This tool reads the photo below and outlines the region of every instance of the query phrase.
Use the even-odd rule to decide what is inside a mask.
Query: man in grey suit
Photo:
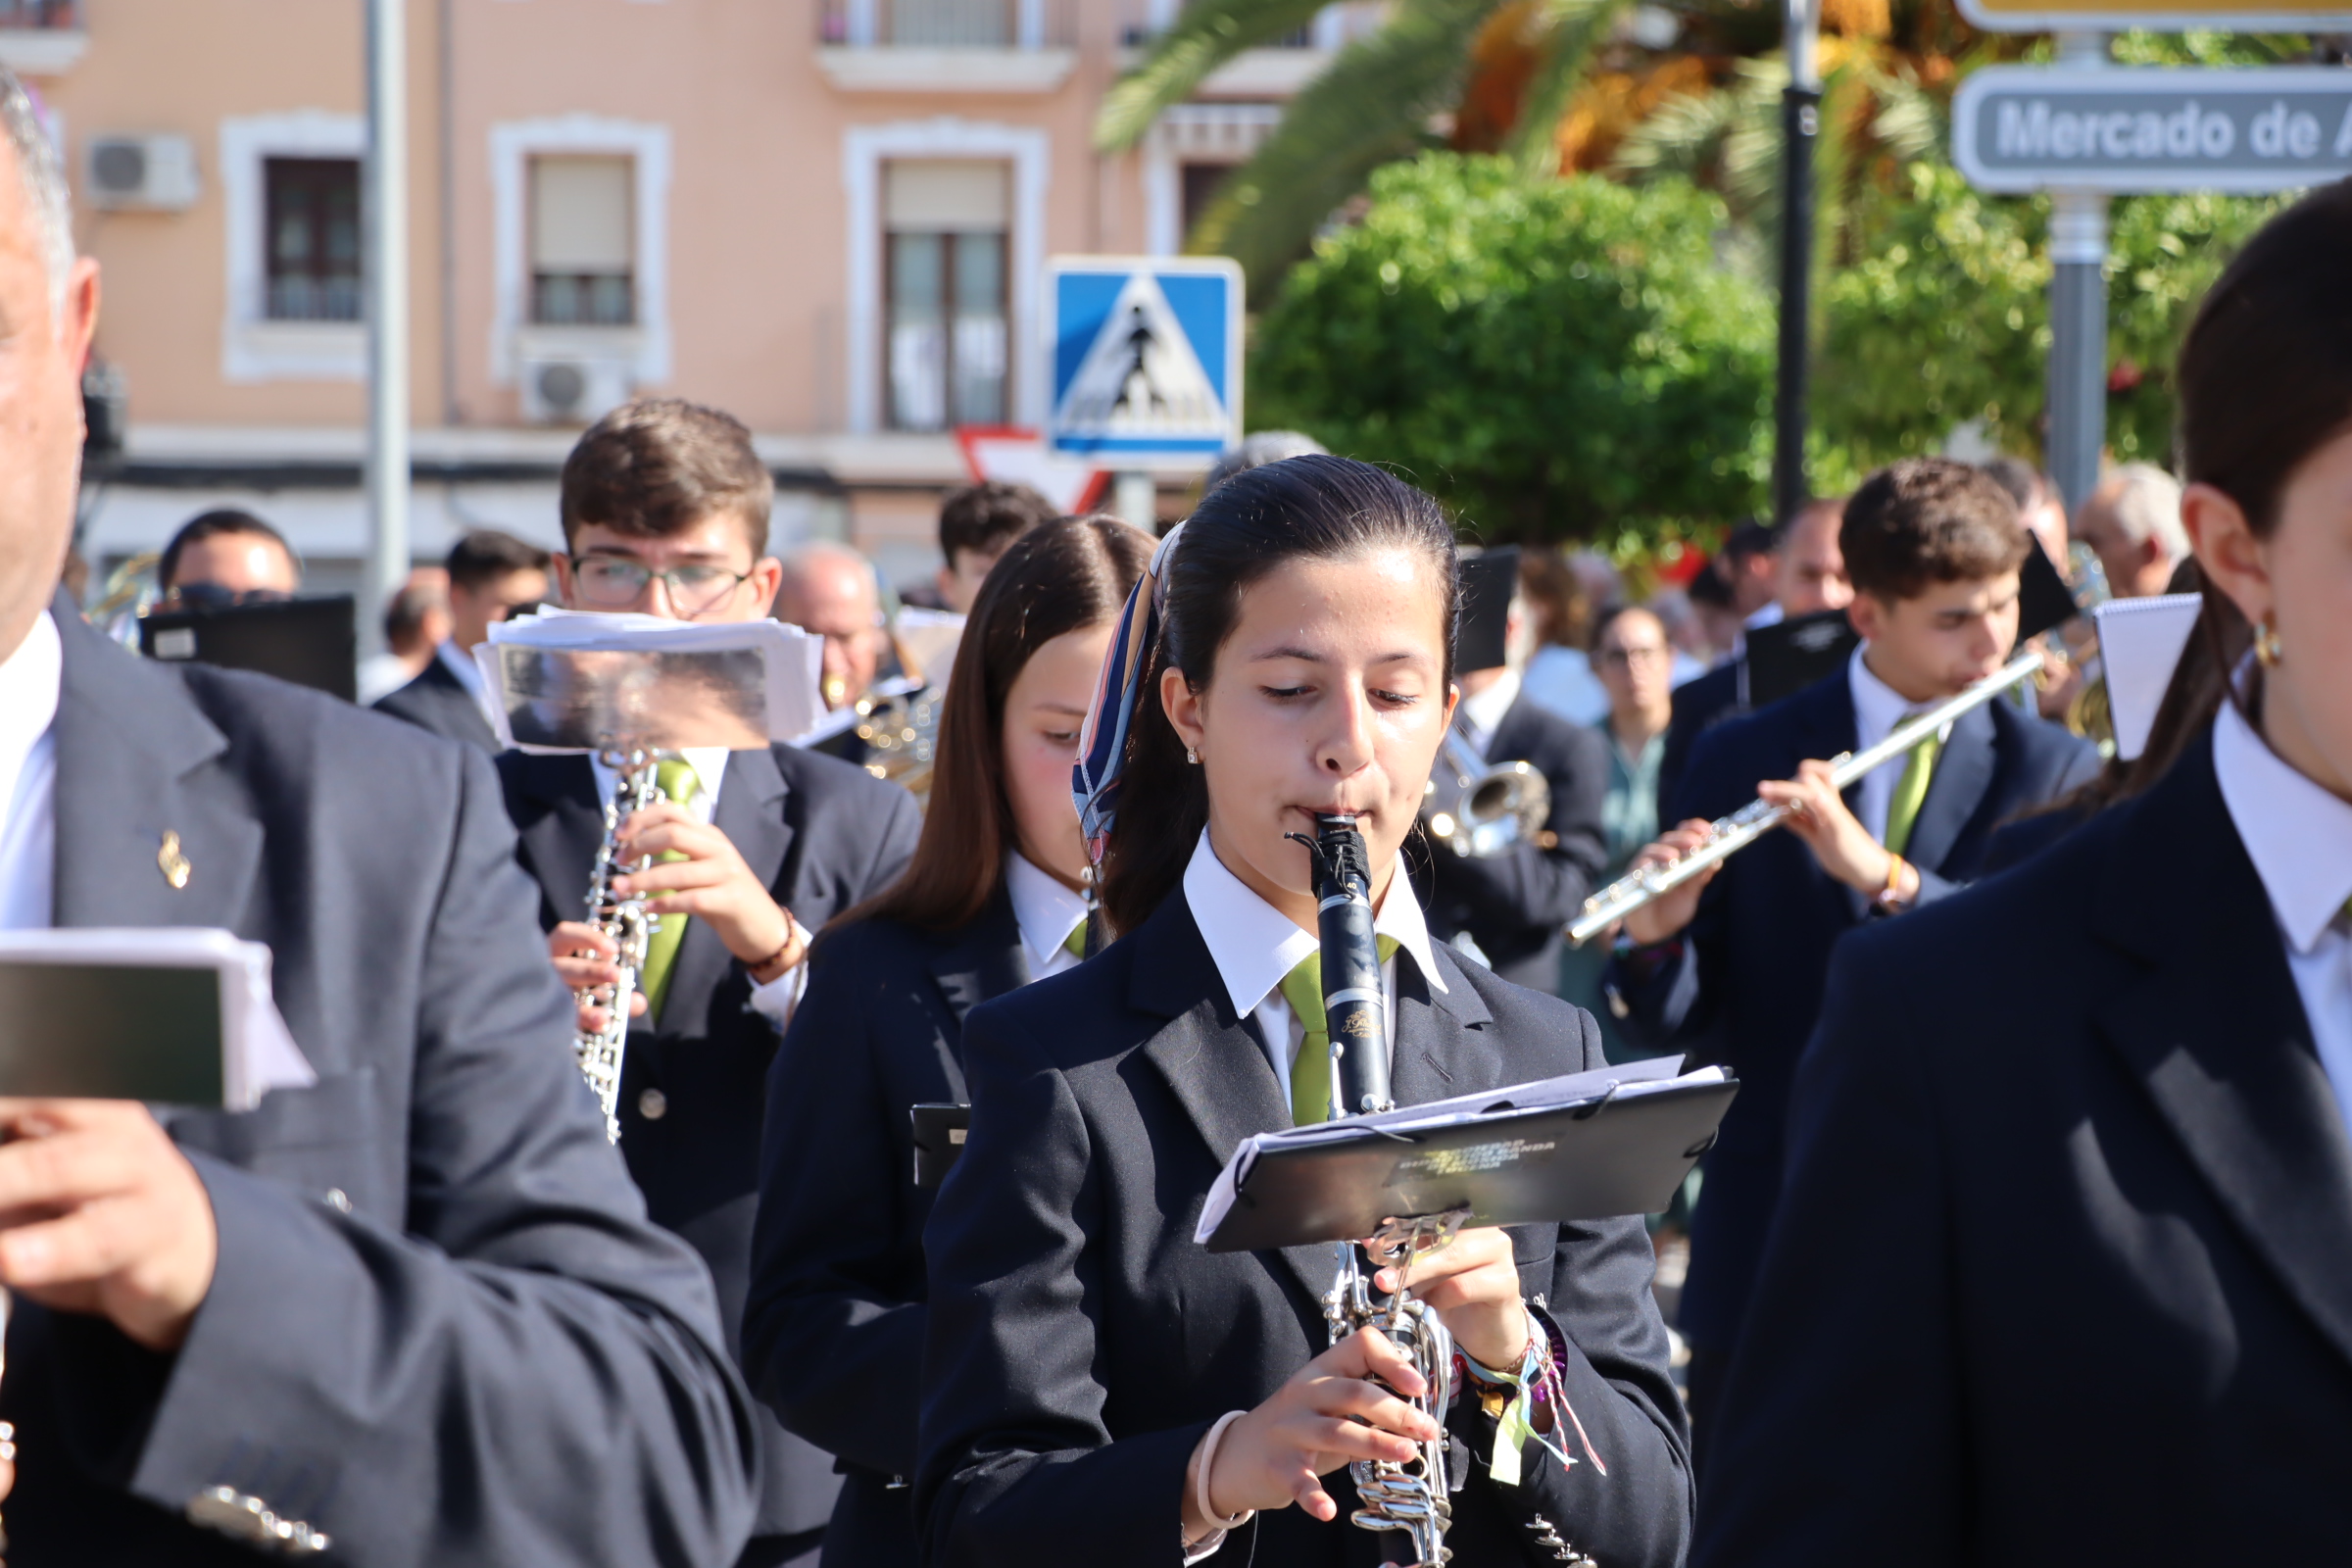
[[[276,1002],[318,1079],[244,1113],[154,1110],[132,1102],[0,1100],[0,1281],[16,1298],[0,1402],[21,1453],[6,1515],[12,1563],[250,1564],[255,1549],[371,1567],[727,1562],[751,1523],[750,1404],[726,1365],[709,1275],[687,1248],[650,1224],[568,1056],[572,1007],[532,932],[532,906],[488,760],[265,676],[141,662],[85,627],[56,587],[73,520],[79,442],[78,372],[96,316],[96,268],[73,257],[61,173],[19,83],[0,69],[0,926],[221,926],[272,949]]]
[[[500,749],[490,714],[488,692],[474,661],[474,649],[488,638],[490,626],[542,602],[549,592],[549,553],[500,530],[480,529],[467,533],[451,549],[446,564],[452,635],[437,647],[417,676],[372,705],[378,710],[438,735],[495,755]]]

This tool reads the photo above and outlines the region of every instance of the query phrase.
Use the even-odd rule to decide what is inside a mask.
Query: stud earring
[[[1188,763],[1198,764],[1200,760],[1196,748],[1187,747],[1186,758]]]
[[[2265,668],[2276,668],[2282,661],[2282,648],[2276,626],[2266,617],[2254,630],[2253,648],[2258,662]]]

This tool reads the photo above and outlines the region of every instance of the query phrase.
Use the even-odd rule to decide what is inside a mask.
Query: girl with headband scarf
[[[1365,1332],[1329,1347],[1319,1298],[1332,1280],[1330,1248],[1211,1254],[1193,1240],[1203,1198],[1241,1139],[1322,1115],[1302,1053],[1319,941],[1306,854],[1284,835],[1314,832],[1316,812],[1351,811],[1371,853],[1396,1101],[1410,1104],[1603,1064],[1591,1016],[1464,963],[1430,940],[1396,859],[1453,708],[1454,550],[1449,526],[1432,499],[1371,466],[1318,455],[1257,467],[1219,486],[1163,545],[1114,635],[1075,784],[1116,941],[1093,961],[973,1010],[963,1036],[973,1129],[925,1233],[931,1291],[916,1505],[932,1564],[1199,1562],[1331,1565],[1376,1562],[1386,1538],[1350,1528],[1349,1459],[1405,1460],[1430,1421],[1372,1380],[1417,1395],[1417,1377],[1385,1339]],[[1667,1336],[1650,1295],[1652,1255],[1640,1218],[1468,1231],[1412,1266],[1415,1294],[1440,1312],[1467,1362],[1469,1384],[1445,1419],[1468,1475],[1453,1498],[1449,1545],[1460,1564],[1570,1561],[1587,1552],[1615,1568],[1679,1562],[1691,1515],[1686,1426],[1667,1370]],[[1572,1418],[1505,1440],[1513,1397],[1546,1378]]]
[[[1078,964],[1088,907],[1080,889],[1089,864],[1069,803],[1068,778],[1082,723],[1122,600],[1142,573],[1154,542],[1137,528],[1102,517],[1043,523],[1020,537],[988,574],[957,648],[939,731],[931,802],[916,851],[902,878],[878,899],[845,913],[816,940],[808,989],[771,1069],[742,1360],[751,1384],[790,1431],[837,1456],[845,1476],[823,1545],[825,1568],[913,1568],[920,1560],[907,1482],[914,1470],[924,1296],[922,1234],[932,1196],[914,1185],[909,1106],[962,1101],[961,1023],[973,1004]]]

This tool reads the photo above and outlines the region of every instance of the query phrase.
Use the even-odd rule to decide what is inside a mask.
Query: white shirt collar
[[[1786,617],[1785,610],[1776,599],[1768,603],[1745,618],[1743,628],[1747,630],[1762,629],[1782,622]]]
[[[1221,863],[1203,828],[1183,879],[1184,894],[1239,1017],[1249,1017],[1301,959],[1320,951],[1319,941],[1264,901]],[[1401,951],[1410,955],[1434,992],[1448,990],[1434,962],[1424,917],[1410,886],[1398,866],[1375,918],[1375,932],[1395,938]]]
[[[2352,807],[2278,759],[2232,703],[2225,702],[2217,717],[2213,737],[2215,773],[2229,813],[2273,905],[2275,916],[2289,945],[2300,955],[2309,955],[2352,895]]]
[[[1457,717],[1466,720],[1475,735],[1483,739],[1491,737],[1522,691],[1523,682],[1519,670],[1506,668],[1493,684],[1480,692],[1463,698],[1457,709]]]
[[[695,799],[688,804],[705,823],[710,821],[714,811],[729,755],[728,748],[687,748],[678,754],[694,770],[698,787]],[[617,783],[617,773],[597,757],[590,755],[589,760],[598,785],[601,799],[609,799]]]
[[[1006,886],[1032,973],[1038,973],[1061,952],[1072,931],[1083,925],[1088,913],[1085,899],[1015,851],[1008,853],[1005,869]]]
[[[0,663],[0,808],[4,808],[27,755],[53,724],[60,701],[62,678],[62,640],[49,612],[45,609],[32,624],[21,645]]]
[[[1916,706],[1876,676],[1863,659],[1867,644],[1855,648],[1849,662],[1849,681],[1856,722],[1856,752],[1865,750],[1884,740]]]
[[[453,640],[445,639],[437,646],[436,655],[443,663],[478,701],[486,701],[488,693],[485,678],[472,654],[458,647]]]

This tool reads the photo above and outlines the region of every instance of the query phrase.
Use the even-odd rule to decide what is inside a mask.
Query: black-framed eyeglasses
[[[664,584],[670,606],[677,613],[690,619],[716,607],[752,576],[750,572],[736,572],[716,564],[691,564],[658,570],[626,557],[589,556],[574,560],[571,577],[581,601],[592,607],[611,610],[624,609],[638,602],[657,578]]]
[[[174,585],[165,597],[164,607],[204,611],[290,601],[295,596],[287,591],[269,588],[238,590],[216,584],[199,582]]]

